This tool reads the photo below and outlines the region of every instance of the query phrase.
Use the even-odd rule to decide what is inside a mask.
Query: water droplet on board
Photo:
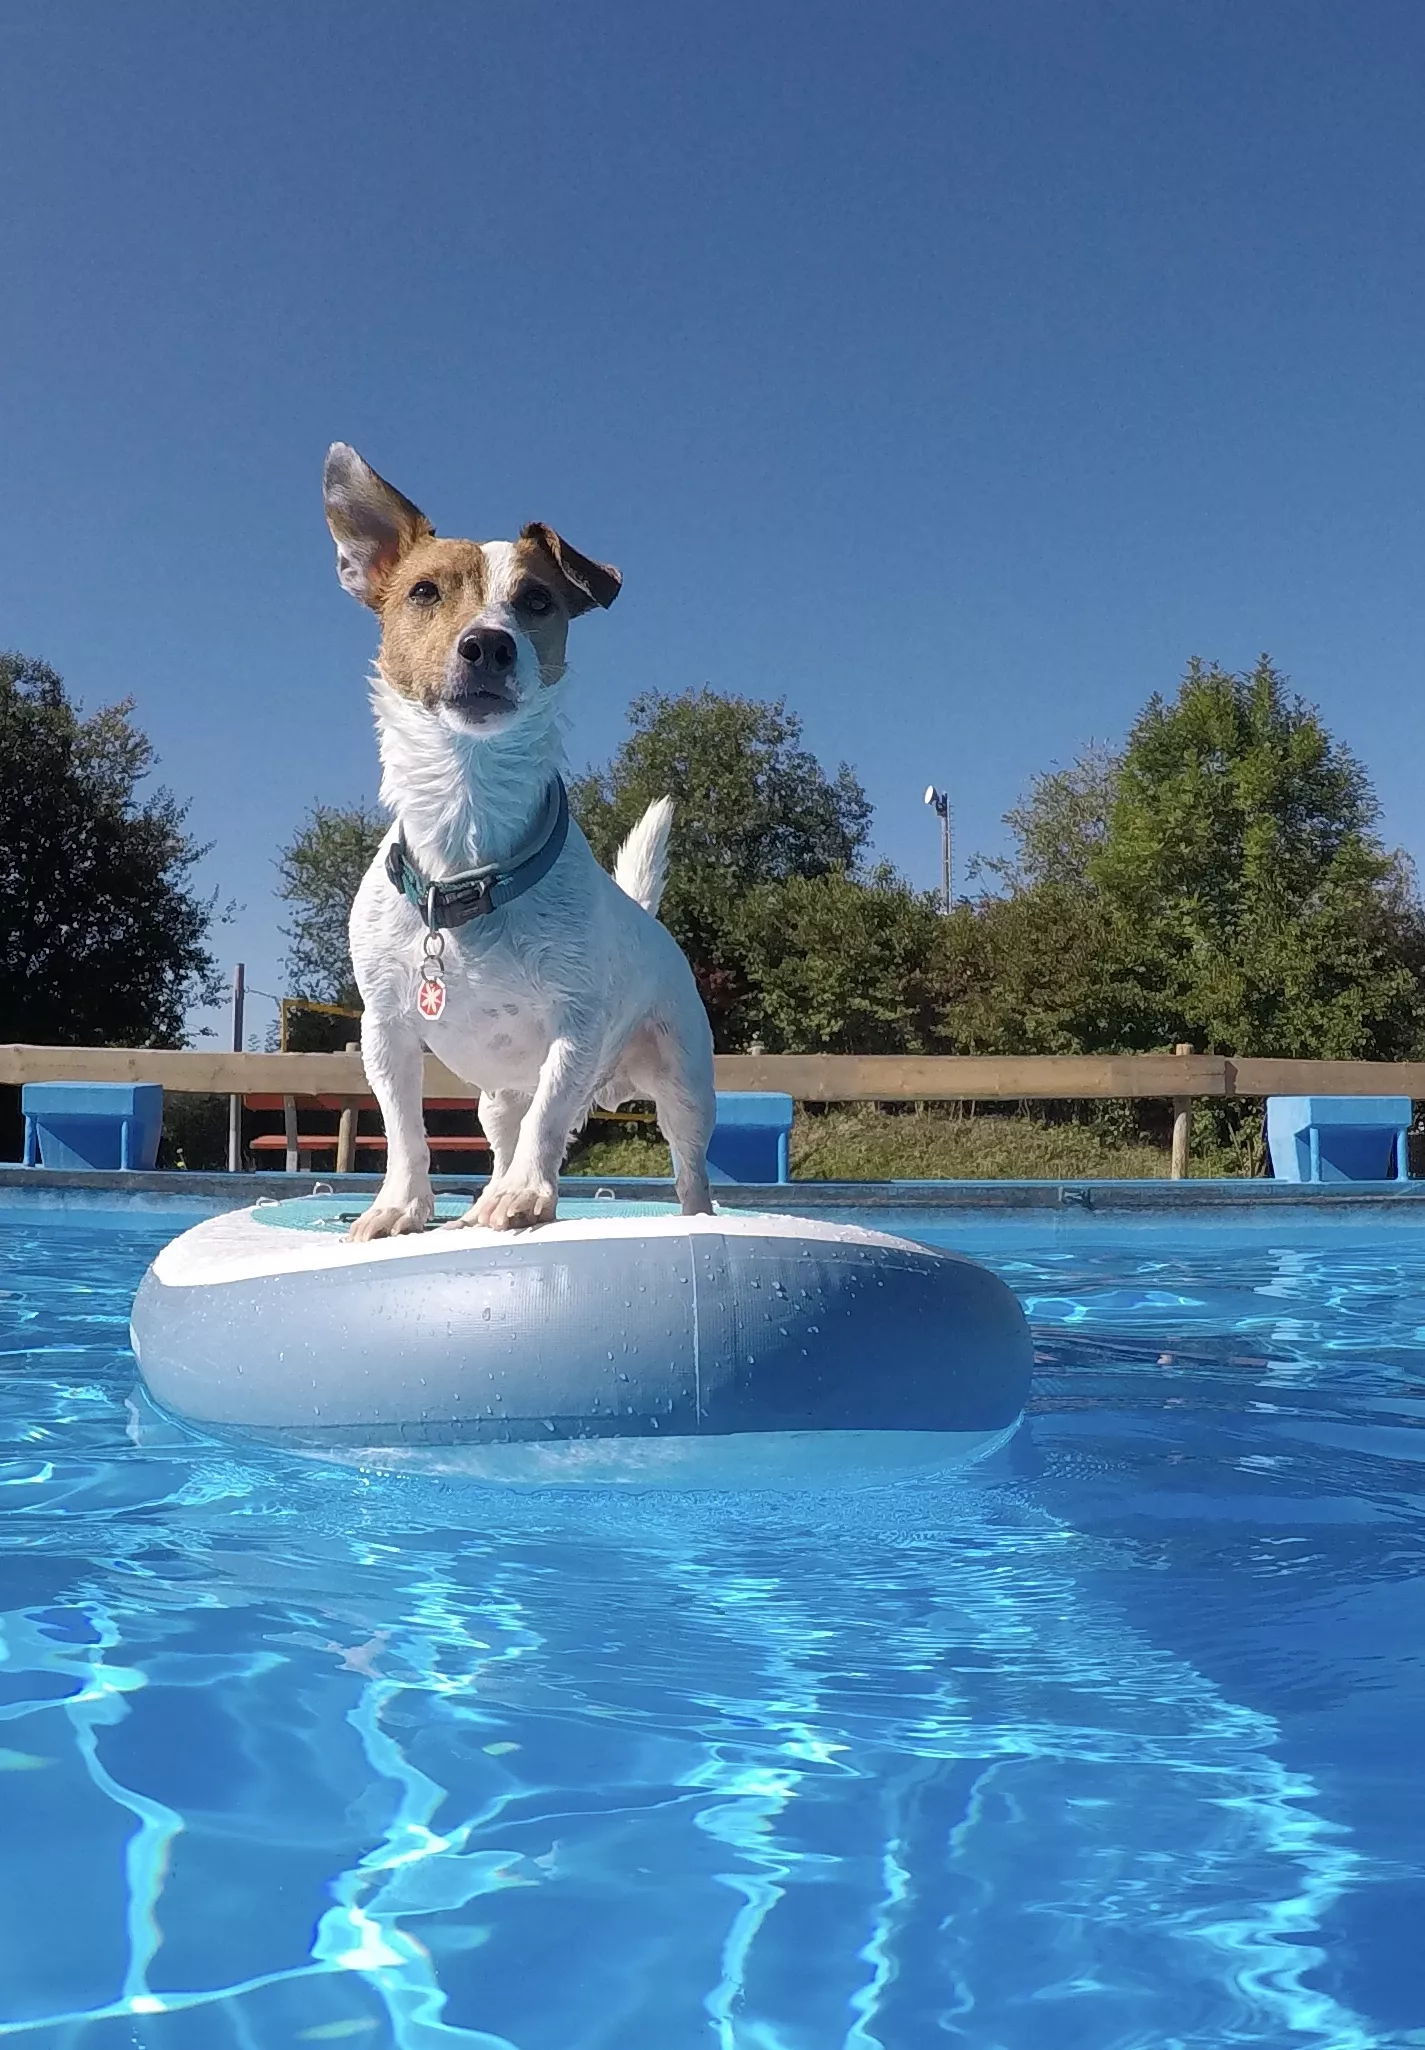
[[[491,1320],[492,1316],[491,1306],[487,1305],[481,1311],[482,1320],[487,1322]]]

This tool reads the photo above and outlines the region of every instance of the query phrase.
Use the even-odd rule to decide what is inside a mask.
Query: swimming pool
[[[0,1211],[0,1800],[0,2033],[55,2050],[253,2050],[326,2041],[427,2050],[913,2050],[1205,2050],[1240,2044],[1383,2050],[1425,2042],[1425,1774],[1417,1763],[1425,1717],[1425,1240],[1420,1227],[1271,1220],[1250,1233],[1219,1225],[897,1219],[896,1228],[988,1258],[1018,1289],[1035,1326],[1040,1363],[1030,1418],[1009,1447],[969,1475],[847,1496],[647,1497],[508,1493],[407,1475],[382,1476],[133,1427],[127,1309],[147,1259],[186,1219],[109,1222]]]

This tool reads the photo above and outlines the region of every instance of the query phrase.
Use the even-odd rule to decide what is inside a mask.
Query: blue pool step
[[[716,1099],[717,1122],[708,1150],[709,1180],[715,1184],[786,1184],[789,1180],[789,1138],[795,1109],[792,1096],[779,1092],[718,1092]]]
[[[163,1114],[163,1088],[158,1084],[69,1082],[27,1083],[22,1088],[22,1110],[24,1117],[24,1165],[55,1169],[88,1170],[97,1169],[152,1170],[156,1164]]]
[[[1408,1179],[1407,1138],[1413,1115],[1412,1099],[1401,1097],[1300,1097],[1271,1097],[1267,1101],[1267,1137],[1274,1178],[1290,1182],[1330,1182]]]

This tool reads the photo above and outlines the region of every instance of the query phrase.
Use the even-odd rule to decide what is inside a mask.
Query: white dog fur
[[[711,1210],[705,1157],[715,1115],[711,1031],[686,958],[655,915],[664,882],[672,807],[666,798],[652,806],[621,849],[613,880],[599,865],[574,820],[555,866],[514,903],[444,933],[445,1011],[432,1022],[415,1008],[426,934],[423,919],[387,876],[386,854],[399,829],[425,876],[437,880],[520,855],[563,760],[563,628],[569,617],[617,595],[618,574],[579,555],[548,528],[527,528],[518,543],[438,542],[423,515],[341,443],[327,456],[326,503],[343,583],[382,615],[383,641],[371,683],[382,765],[381,798],[396,822],[359,888],[349,923],[352,960],[364,1007],[361,1045],[367,1077],[383,1113],[389,1149],[383,1187],[350,1234],[357,1240],[423,1230],[435,1208],[422,1113],[423,1049],[480,1089],[479,1116],[494,1156],[489,1184],[461,1222],[513,1229],[553,1218],[563,1154],[592,1107],[651,1098],[673,1153],[677,1191],[685,1213]],[[510,664],[496,693],[473,691],[465,647],[479,664],[482,644]]]

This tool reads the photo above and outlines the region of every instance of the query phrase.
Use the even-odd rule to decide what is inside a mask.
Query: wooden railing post
[[[1189,1147],[1193,1099],[1187,1096],[1176,1096],[1172,1099],[1174,1114],[1170,1177],[1177,1180],[1188,1176]],[[1178,1043],[1173,1050],[1178,1057],[1191,1055],[1193,1051],[1191,1043]]]
[[[357,1098],[347,1098],[341,1104],[336,1154],[336,1173],[347,1174],[353,1172],[357,1123]],[[345,1049],[349,1053],[359,1053],[359,1042],[348,1042]]]

